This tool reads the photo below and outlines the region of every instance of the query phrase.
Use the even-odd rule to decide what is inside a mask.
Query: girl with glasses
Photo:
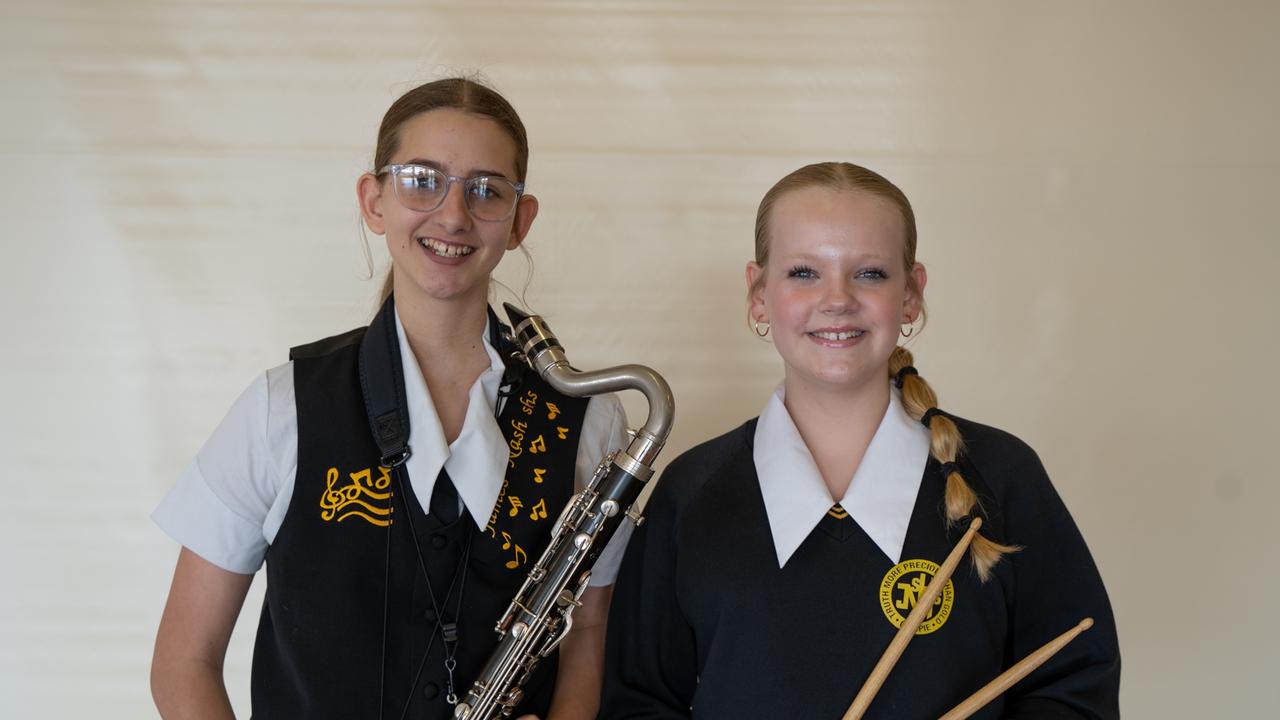
[[[746,266],[750,321],[758,336],[770,335],[786,371],[759,417],[688,452],[668,465],[620,571],[609,627],[602,718],[840,718],[972,518],[982,518],[981,531],[874,699],[866,718],[936,718],[1034,650],[1091,615],[1095,626],[975,717],[1118,718],[1119,654],[1110,603],[1090,553],[1034,452],[1012,435],[938,410],[937,397],[897,341],[924,318],[925,268],[916,261],[916,229],[911,206],[899,188],[872,171],[843,162],[804,166],[781,180],[764,196],[757,215],[755,259]]]
[[[392,262],[381,308],[370,326],[293,349],[288,363],[268,371],[250,385],[155,512],[154,520],[183,546],[156,642],[152,673],[153,694],[163,717],[232,717],[221,671],[226,647],[252,577],[265,562],[266,598],[257,629],[251,688],[254,715],[275,718],[449,718],[497,642],[494,626],[545,545],[559,512],[571,494],[585,485],[605,452],[623,445],[627,423],[617,397],[565,398],[522,367],[487,303],[491,273],[505,254],[521,245],[538,213],[538,200],[525,192],[528,152],[525,128],[512,106],[496,92],[471,80],[456,78],[421,85],[398,99],[383,117],[371,171],[356,181],[357,200],[366,226],[386,239]],[[605,549],[558,656],[543,663],[526,686],[522,712],[561,718],[594,718],[599,696],[604,624],[625,530]]]

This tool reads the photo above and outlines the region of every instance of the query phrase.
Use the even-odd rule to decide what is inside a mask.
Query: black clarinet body
[[[674,400],[667,382],[651,368],[631,364],[584,373],[569,366],[563,348],[540,316],[528,315],[506,303],[505,308],[512,324],[515,342],[527,364],[560,392],[579,397],[631,389],[644,393],[650,411],[644,425],[635,432],[627,448],[613,450],[602,459],[589,485],[571,498],[556,523],[551,542],[533,567],[495,629],[501,640],[473,685],[455,708],[454,720],[490,720],[509,717],[524,697],[522,688],[539,662],[553,652],[572,628],[572,614],[588,584],[592,567],[613,535],[628,517],[638,525],[644,520],[634,505],[653,474],[653,464],[669,434],[674,413]]]

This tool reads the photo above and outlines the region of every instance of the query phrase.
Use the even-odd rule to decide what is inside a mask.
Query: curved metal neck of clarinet
[[[632,364],[585,372],[574,369],[568,361],[563,347],[542,317],[525,313],[508,303],[504,303],[505,310],[512,324],[514,339],[531,368],[558,390],[568,395],[580,397],[631,389],[638,390],[645,396],[649,406],[647,421],[634,434],[634,438],[625,453],[650,471],[670,432],[674,413],[674,399],[670,387],[660,375],[648,367]]]

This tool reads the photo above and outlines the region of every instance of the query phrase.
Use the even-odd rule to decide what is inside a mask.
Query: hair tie
[[[903,367],[896,373],[894,382],[898,389],[902,389],[905,377],[908,375],[920,375],[915,367],[909,365]]]
[[[959,467],[957,463],[953,462],[945,462],[940,467],[940,471],[944,478],[948,478],[953,473],[959,473]]]
[[[931,407],[922,414],[920,421],[924,426],[929,427],[932,418],[936,415],[946,415],[938,407]]]

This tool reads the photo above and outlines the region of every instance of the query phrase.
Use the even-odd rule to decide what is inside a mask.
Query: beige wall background
[[[579,367],[638,361],[661,370],[678,394],[677,426],[664,459],[755,414],[781,373],[774,352],[746,329],[742,279],[756,203],[773,181],[805,162],[842,158],[874,167],[902,185],[917,207],[932,320],[912,348],[947,409],[1015,432],[1037,448],[1096,554],[1118,617],[1125,663],[1122,704],[1129,718],[1275,717],[1280,710],[1280,627],[1274,617],[1277,489],[1278,231],[1280,11],[1274,2],[720,2],[527,0],[450,2],[5,0],[0,11],[0,285],[3,499],[0,527],[0,704],[6,717],[147,717],[149,652],[177,549],[146,518],[252,375],[285,359],[287,347],[364,323],[379,285],[365,279],[353,186],[370,161],[376,127],[389,102],[416,83],[478,68],[515,103],[530,129],[532,188],[544,207],[528,243],[537,264],[527,300],[552,321]],[[248,660],[262,588],[254,586],[226,667],[236,706],[247,716]],[[500,272],[520,291],[527,265],[513,254]],[[372,238],[380,277],[386,251]]]

